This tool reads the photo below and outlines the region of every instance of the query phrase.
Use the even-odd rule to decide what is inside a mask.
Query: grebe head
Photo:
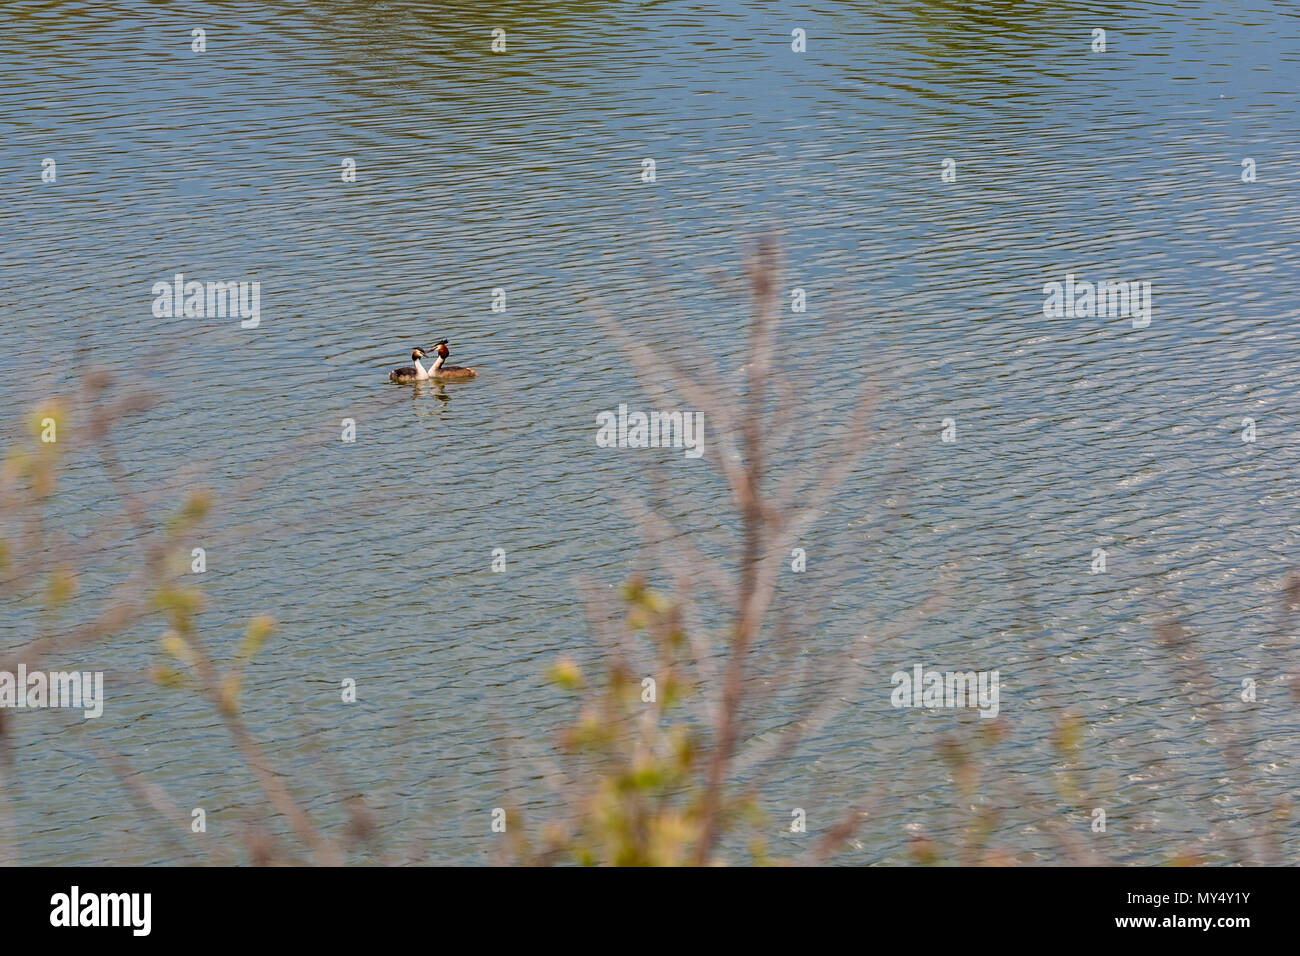
[[[417,360],[421,358],[426,357],[426,353],[422,349],[416,348],[412,352],[412,360]]]
[[[443,339],[436,343],[435,348],[438,355],[445,359],[449,356],[448,339]]]

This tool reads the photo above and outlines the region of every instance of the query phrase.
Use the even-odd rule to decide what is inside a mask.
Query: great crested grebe
[[[436,358],[429,372],[429,378],[440,380],[466,380],[476,377],[476,370],[472,368],[456,366],[444,366],[444,362],[449,355],[448,339],[441,339],[435,346]]]
[[[428,356],[421,348],[414,348],[411,355],[414,366],[399,367],[391,371],[389,377],[390,381],[399,383],[421,381],[429,379],[431,374],[422,366],[420,359]]]

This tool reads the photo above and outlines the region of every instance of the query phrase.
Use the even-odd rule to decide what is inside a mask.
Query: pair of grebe
[[[434,350],[437,357],[427,371],[419,360],[427,357],[427,353],[418,347],[412,351],[413,366],[400,367],[390,372],[390,382],[403,383],[429,380],[446,381],[466,380],[476,377],[476,369],[457,366],[445,366],[444,362],[449,355],[448,340],[444,339],[436,343]]]

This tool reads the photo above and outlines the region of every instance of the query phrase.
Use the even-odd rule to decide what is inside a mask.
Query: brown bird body
[[[450,353],[445,339],[438,342],[435,348],[436,358],[429,372],[430,378],[440,380],[466,380],[476,377],[477,373],[475,369],[461,366],[447,366],[443,364]]]
[[[417,364],[413,366],[407,366],[394,369],[390,372],[389,381],[397,383],[404,383],[420,381],[428,378],[429,374],[418,361],[422,358],[427,357],[426,353],[421,349],[417,348],[412,351],[412,360]]]

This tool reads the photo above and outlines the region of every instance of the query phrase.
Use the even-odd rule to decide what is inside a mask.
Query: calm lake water
[[[1224,769],[1221,738],[1193,713],[1152,625],[1175,614],[1197,640],[1217,693],[1241,728],[1262,799],[1297,791],[1300,721],[1279,675],[1299,672],[1294,642],[1278,632],[1279,583],[1299,562],[1300,224],[1299,23],[1294,5],[992,4],[550,4],[252,3],[165,9],[152,4],[6,4],[0,11],[0,261],[5,307],[0,392],[6,446],[26,429],[26,408],[97,366],[158,391],[164,401],[121,431],[118,449],[133,482],[174,508],[185,484],[213,488],[219,507],[208,522],[205,630],[212,648],[233,647],[250,614],[274,614],[281,629],[249,670],[244,696],[251,723],[307,805],[327,826],[340,819],[334,794],[363,796],[384,821],[388,846],[416,842],[432,863],[490,861],[489,812],[510,799],[543,811],[542,760],[575,707],[542,677],[557,655],[594,659],[574,579],[616,583],[637,565],[636,534],[616,495],[649,488],[648,463],[662,463],[675,483],[658,507],[720,553],[733,526],[706,421],[706,455],[597,448],[594,417],[603,409],[655,407],[581,300],[594,294],[667,366],[732,375],[744,364],[745,299],[716,276],[737,274],[754,237],[774,230],[808,311],[785,315],[775,398],[806,423],[777,459],[777,474],[822,468],[853,387],[874,376],[889,388],[873,448],[804,540],[809,570],[783,577],[778,614],[807,634],[807,657],[825,667],[924,599],[945,567],[955,582],[948,608],[871,655],[835,718],[763,787],[774,851],[794,854],[811,838],[782,833],[797,806],[822,833],[873,786],[884,796],[844,862],[903,862],[911,834],[950,844],[966,821],[935,743],[980,722],[967,712],[893,709],[890,676],[897,669],[999,670],[1007,738],[983,769],[989,799],[1014,780],[1054,807],[1052,724],[1066,706],[1086,720],[1075,831],[1088,838],[1086,810],[1105,806],[1111,827],[1094,845],[1116,861],[1157,863],[1249,810]],[[107,671],[108,709],[87,731],[159,783],[180,808],[205,807],[211,833],[238,832],[256,793],[209,706],[143,678],[161,656],[153,624],[65,664]],[[13,714],[14,784],[7,795],[24,863],[183,862],[195,859],[158,837],[60,712]],[[118,508],[92,455],[64,476],[56,527],[110,553],[87,574],[71,622],[87,617],[132,560],[128,543],[95,538]],[[179,272],[191,279],[260,281],[260,326],[246,330],[231,318],[155,318],[152,285]],[[1044,317],[1043,285],[1066,278],[1150,282],[1153,312],[1145,329],[1122,317]],[[387,371],[444,336],[480,380],[440,390],[388,386]],[[752,687],[757,738],[799,714],[799,693],[768,688],[781,665],[760,654]],[[1060,860],[1042,819],[1013,808],[995,841],[1026,860]],[[9,604],[0,623],[0,650],[29,640],[35,612]],[[241,485],[291,448],[269,483]],[[1243,678],[1260,681],[1253,708],[1238,701]],[[338,703],[343,679],[358,681],[359,703]],[[337,441],[341,419],[356,420],[356,443]],[[507,573],[490,573],[493,548],[506,549]],[[495,27],[507,31],[507,53],[489,51]],[[206,29],[206,52],[191,52],[191,28]],[[791,51],[791,29],[807,30],[807,52]],[[340,182],[342,159],[356,160],[356,183]],[[1300,831],[1291,825],[1283,849],[1295,860]]]

